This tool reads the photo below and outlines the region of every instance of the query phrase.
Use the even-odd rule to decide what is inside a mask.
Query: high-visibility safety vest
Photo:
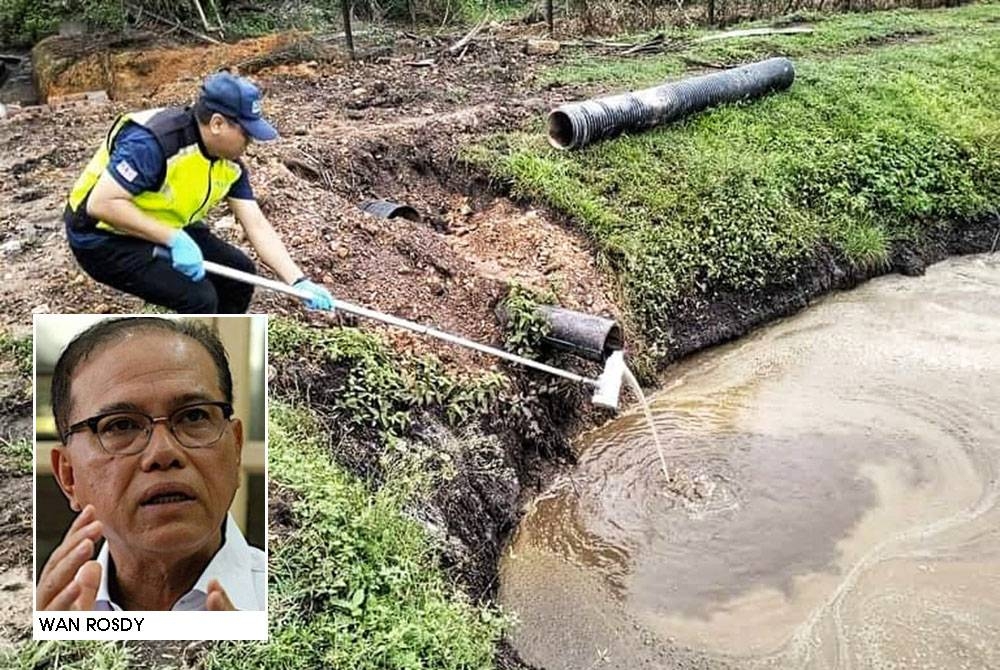
[[[197,123],[190,108],[168,107],[125,114],[116,119],[103,143],[96,152],[75,184],[68,199],[68,212],[75,230],[101,229],[119,233],[111,224],[95,220],[86,213],[85,204],[94,186],[108,165],[114,141],[127,122],[131,121],[149,130],[155,137],[163,151],[166,162],[165,177],[158,191],[142,192],[132,197],[132,202],[141,210],[168,227],[179,229],[202,219],[213,206],[226,196],[232,186],[241,176],[242,168],[237,162],[222,158],[210,159],[200,149]]]

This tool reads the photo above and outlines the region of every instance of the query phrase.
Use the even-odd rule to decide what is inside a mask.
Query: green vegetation
[[[575,84],[606,84],[614,81],[616,88],[635,88],[655,85],[684,73],[686,66],[680,58],[673,56],[658,57],[654,59],[610,60],[587,54],[573,58],[568,63],[544,70],[537,77],[538,83],[544,86]]]
[[[611,84],[618,90],[654,86],[684,73],[691,61],[723,65],[737,65],[779,55],[795,58],[810,56],[838,56],[845,52],[870,50],[896,42],[931,43],[945,38],[990,34],[992,18],[998,10],[997,2],[990,1],[953,10],[903,10],[825,15],[814,12],[800,12],[794,15],[795,24],[813,29],[808,33],[733,38],[696,44],[691,41],[719,31],[668,26],[662,30],[617,37],[624,42],[640,42],[652,39],[655,34],[662,33],[669,44],[688,44],[687,48],[654,56],[615,60],[585,50],[565,63],[539,73],[538,80],[541,85],[568,84]],[[725,30],[774,27],[777,23],[773,19],[728,26]]]
[[[65,0],[39,3],[32,0],[0,0],[0,45],[27,46],[46,36],[57,32],[62,21],[80,21],[109,30],[120,29],[124,24],[125,17],[122,3],[110,0]]]
[[[951,25],[928,43],[887,45],[860,53],[796,61],[797,80],[789,91],[747,104],[725,106],[666,127],[597,144],[577,153],[560,152],[548,147],[540,121],[526,131],[495,137],[466,153],[466,159],[487,166],[495,176],[508,182],[516,196],[540,200],[572,216],[595,241],[600,253],[620,278],[629,307],[655,345],[670,344],[669,324],[663,322],[663,307],[682,296],[716,289],[746,291],[793,278],[800,264],[822,247],[831,247],[859,266],[876,267],[885,263],[895,242],[919,239],[942,221],[958,221],[989,214],[1000,196],[1000,60],[1000,24],[983,20],[993,3],[927,13],[926,24]],[[907,11],[871,20],[883,29],[897,14],[910,26],[921,22]],[[860,18],[830,19],[833,25],[854,25]],[[651,72],[663,68],[656,58],[647,60]],[[620,90],[621,80],[607,81],[607,89]]]
[[[33,670],[44,668],[48,670],[124,670],[130,667],[131,657],[130,651],[124,643],[91,641],[43,641],[39,642],[27,642],[12,648],[0,650],[0,667]]]
[[[33,448],[32,439],[25,437],[19,437],[10,439],[0,436],[0,472],[17,475],[31,474],[33,464]]]
[[[100,31],[119,30],[127,23],[126,5],[120,0],[62,0],[40,3],[29,0],[0,0],[0,46],[29,46],[44,37],[57,33],[61,23],[67,21],[82,22]],[[290,29],[340,32],[342,28],[342,8],[340,0],[266,0],[254,3],[239,3],[216,0],[228,38],[243,37]],[[362,21],[381,22],[386,20],[415,23],[436,27],[480,20],[487,17],[499,20],[513,17],[525,11],[528,3],[523,0],[403,0],[373,1],[360,0],[351,3],[353,15]],[[193,3],[168,0],[132,0],[131,5],[183,23],[198,30],[203,28]],[[202,6],[207,13],[209,22],[215,24],[215,17],[210,0],[201,0]]]
[[[17,337],[5,330],[0,330],[0,365],[12,367],[18,378],[25,380],[30,387],[33,366],[32,359],[32,340],[31,336]]]
[[[240,667],[293,669],[330,668],[377,669],[467,669],[491,667],[495,644],[505,622],[493,609],[476,607],[443,578],[434,556],[432,544],[422,527],[403,513],[413,487],[406,477],[391,480],[375,493],[334,466],[324,448],[324,429],[306,412],[281,403],[272,403],[269,428],[269,470],[282,498],[290,500],[291,528],[273,529],[270,541],[270,640],[266,643],[223,643],[213,648],[203,660],[206,670]]]
[[[8,417],[8,421],[14,418],[12,410],[30,405],[32,382],[32,337],[17,338],[7,331],[0,330],[0,400],[0,410]],[[33,448],[31,436],[15,434],[19,431],[12,431],[13,435],[0,432],[0,471],[11,474],[25,474],[32,472]]]
[[[396,352],[371,332],[350,328],[312,329],[286,319],[272,319],[269,329],[269,351],[273,357],[309,361],[314,365],[342,369],[344,373],[330,375],[329,386],[321,391],[328,400],[333,422],[346,433],[374,430],[378,436],[394,447],[404,447],[399,439],[410,430],[417,410],[441,411],[441,418],[449,425],[458,425],[475,416],[487,414],[505,385],[505,378],[501,374],[489,372],[472,375],[448,375],[439,361],[431,356],[418,357]],[[304,390],[315,396],[316,391]]]
[[[686,53],[689,57],[710,62],[735,64],[753,61],[779,54],[794,58],[813,55],[840,55],[848,51],[861,51],[901,42],[930,43],[948,39],[995,34],[995,27],[990,24],[1000,8],[994,1],[955,9],[923,10],[902,9],[893,11],[828,15],[805,13],[797,15],[807,27],[814,28],[812,33],[778,35],[715,41],[695,46]],[[737,27],[763,27],[774,24],[766,20]]]
[[[539,297],[523,286],[516,284],[511,287],[503,303],[506,316],[504,349],[522,356],[532,358],[537,357],[536,355],[544,337],[548,334],[549,324],[537,311],[538,304],[553,304],[556,298],[551,295]]]

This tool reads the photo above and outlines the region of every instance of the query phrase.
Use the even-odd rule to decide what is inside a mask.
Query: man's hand
[[[334,311],[334,299],[327,289],[315,283],[304,277],[302,277],[293,284],[294,288],[302,289],[312,294],[311,298],[305,299],[306,305],[309,309]]]
[[[50,557],[42,571],[37,588],[37,610],[62,611],[69,610],[88,611],[93,609],[101,578],[101,568],[97,561],[92,560],[96,542],[101,538],[103,531],[102,523],[97,520],[93,506],[87,505],[68,530],[63,540]]]
[[[206,611],[235,611],[236,609],[218,580],[213,579],[209,581],[207,588]]]
[[[200,248],[188,234],[182,230],[178,230],[171,238],[168,244],[170,250],[172,266],[176,270],[184,274],[193,281],[201,281],[205,275],[203,255]]]

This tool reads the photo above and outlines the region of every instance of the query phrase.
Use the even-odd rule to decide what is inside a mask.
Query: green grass
[[[445,423],[455,426],[488,412],[506,385],[506,378],[495,372],[468,374],[449,373],[436,357],[430,356],[414,356],[397,352],[371,331],[351,328],[309,328],[287,319],[272,319],[269,326],[269,350],[272,356],[285,360],[310,360],[312,365],[343,370],[342,376],[328,375],[323,397],[328,397],[332,418],[348,432],[371,429],[391,445],[402,446],[400,439],[410,431],[417,411],[438,412]]]
[[[708,42],[694,47],[687,54],[692,57],[712,62],[735,63],[748,62],[778,54],[793,57],[840,54],[846,51],[871,49],[895,41],[915,40],[929,43],[954,37],[981,35],[994,31],[995,27],[990,27],[989,20],[994,20],[1000,8],[994,1],[953,9],[924,10],[908,9],[880,12],[853,13],[829,15],[807,14],[800,15],[805,25],[814,29],[812,33],[750,37]],[[762,27],[772,24],[767,21],[760,21],[731,28]]]
[[[285,404],[273,403],[270,414],[269,468],[273,482],[292,499],[293,528],[286,534],[278,533],[270,539],[270,640],[266,643],[223,643],[212,649],[204,660],[205,669],[244,667],[290,670],[318,668],[455,670],[491,667],[495,644],[505,622],[493,609],[474,606],[444,578],[435,561],[434,547],[422,527],[403,513],[412,488],[403,477],[374,492],[333,465],[322,440],[323,429],[308,413]]]
[[[5,330],[0,330],[0,364],[13,370],[19,377],[27,380],[29,384],[33,368],[32,359],[32,340],[31,336],[18,337]]]
[[[618,90],[657,85],[668,79],[681,75],[689,66],[685,59],[715,64],[736,65],[779,55],[795,58],[812,56],[825,58],[851,51],[871,50],[893,41],[917,40],[929,43],[948,38],[989,34],[995,31],[995,19],[1000,6],[993,1],[954,9],[926,10],[903,9],[891,11],[824,15],[808,12],[797,13],[795,24],[814,29],[811,33],[742,37],[691,45],[691,40],[721,31],[700,28],[686,29],[672,27],[640,34],[619,36],[614,40],[637,43],[651,39],[656,32],[662,32],[670,43],[690,44],[681,51],[669,50],[662,54],[613,60],[585,49],[564,63],[538,74],[540,85],[610,83]],[[773,18],[726,27],[726,31],[747,28],[780,27]]]
[[[609,60],[588,55],[580,55],[573,58],[568,62],[542,72],[536,77],[536,81],[543,86],[575,84],[590,84],[606,82],[614,82],[623,89],[654,85],[682,74],[687,69],[682,60],[674,56],[669,56],[644,60]]]
[[[986,215],[1000,198],[1000,42],[1000,23],[982,21],[992,4],[929,12],[928,23],[978,26],[973,30],[950,30],[931,43],[897,44],[837,57],[796,60],[797,80],[789,91],[747,104],[724,106],[653,131],[599,143],[576,153],[559,152],[548,147],[540,120],[525,131],[496,137],[464,154],[510,184],[516,196],[545,203],[572,216],[595,241],[600,253],[620,279],[628,306],[655,344],[670,344],[669,324],[662,320],[662,307],[681,297],[716,288],[746,291],[794,277],[800,263],[822,246],[831,246],[858,266],[877,267],[885,263],[894,242],[919,238],[940,221],[955,221]],[[894,19],[861,15],[844,18],[845,23],[867,20],[889,25]],[[893,13],[907,27],[918,23],[916,12]],[[620,90],[620,81],[607,81],[607,90]],[[662,66],[650,59],[650,72]]]
[[[33,469],[33,444],[31,439],[27,437],[5,438],[0,435],[0,472],[17,475],[30,474]]]
[[[12,648],[0,649],[0,667],[22,670],[36,670],[40,668],[47,670],[124,670],[129,667],[132,657],[128,648],[125,644],[117,642],[79,641],[42,641],[38,642],[27,642]]]

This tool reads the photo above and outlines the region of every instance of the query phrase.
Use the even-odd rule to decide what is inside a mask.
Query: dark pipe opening
[[[571,118],[566,112],[555,110],[550,113],[548,119],[548,131],[549,141],[552,146],[559,149],[566,149],[572,147],[574,140],[574,131]]]
[[[579,356],[602,362],[615,351],[623,348],[624,342],[621,328],[614,320],[594,315],[543,304],[537,308],[539,314],[546,320],[550,331],[542,338],[545,342],[558,348],[569,351]]]
[[[369,200],[362,203],[359,207],[362,211],[379,218],[387,219],[399,217],[413,221],[419,222],[421,218],[418,212],[411,206],[384,200]]]
[[[624,349],[624,340],[621,328],[616,324],[612,326],[607,334],[605,341],[605,357],[609,356],[614,351]]]

